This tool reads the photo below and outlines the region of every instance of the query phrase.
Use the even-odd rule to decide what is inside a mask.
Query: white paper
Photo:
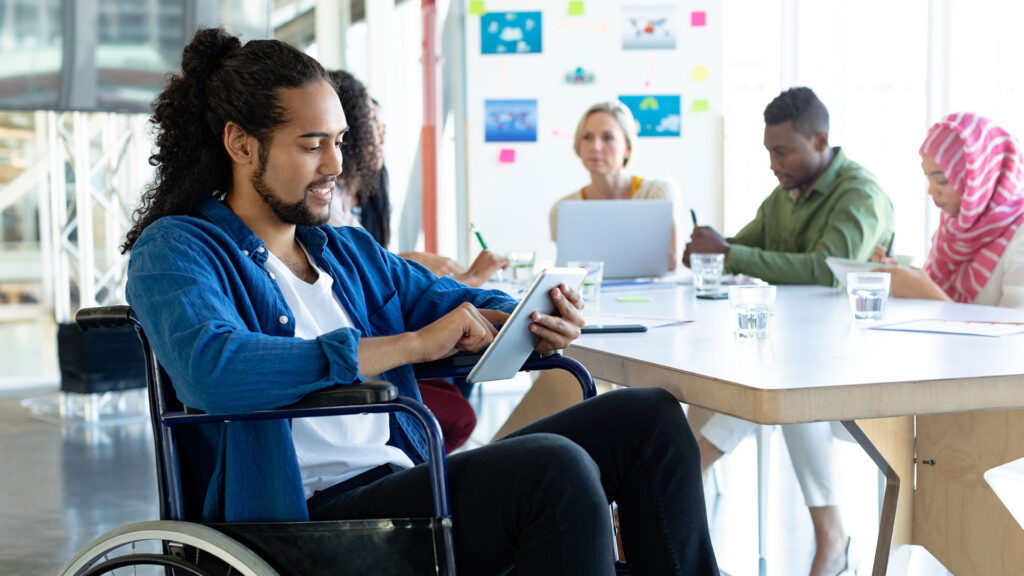
[[[896,266],[879,263],[859,261],[835,257],[827,257],[826,262],[841,286],[846,286],[846,278],[848,273],[863,272],[869,272],[876,269],[894,267]]]
[[[872,329],[881,330],[920,332],[970,335],[996,337],[1024,333],[1024,323],[965,321],[927,319],[872,326]]]

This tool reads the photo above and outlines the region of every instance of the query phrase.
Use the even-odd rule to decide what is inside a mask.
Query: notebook
[[[604,279],[648,277],[661,276],[667,272],[670,246],[673,210],[671,201],[655,200],[581,200],[561,202],[558,210],[557,231],[557,266],[564,266],[572,260],[599,260],[604,262]]]

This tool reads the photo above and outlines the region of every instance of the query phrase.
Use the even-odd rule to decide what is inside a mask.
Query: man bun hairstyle
[[[128,252],[145,228],[163,216],[190,214],[211,195],[227,193],[231,186],[232,173],[231,160],[223,146],[223,130],[228,121],[237,124],[259,142],[259,160],[264,164],[273,129],[286,121],[278,89],[302,87],[319,82],[333,83],[317,61],[286,43],[275,40],[255,40],[242,44],[239,39],[220,28],[200,28],[183,52],[181,74],[169,74],[167,88],[153,102],[153,114],[150,120],[155,136],[155,150],[148,162],[157,169],[154,181],[147,186],[133,215],[133,224],[121,249]]]
[[[794,87],[783,92],[772,101],[764,110],[764,118],[766,125],[772,126],[791,121],[795,131],[808,138],[820,132],[829,133],[829,115],[825,106],[811,89],[806,87]]]

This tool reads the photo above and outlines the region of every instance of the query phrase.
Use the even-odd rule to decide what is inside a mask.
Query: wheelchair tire
[[[166,568],[185,570],[189,574],[201,576],[212,573],[205,568],[206,561],[211,559],[231,573],[243,576],[280,576],[275,570],[253,551],[226,535],[209,527],[194,523],[170,521],[146,521],[123,526],[98,537],[75,556],[60,572],[60,576],[89,576],[112,573],[115,569],[127,566],[162,566]],[[205,560],[200,568],[194,560],[189,560],[186,568],[180,556],[169,552],[172,548],[193,550]]]

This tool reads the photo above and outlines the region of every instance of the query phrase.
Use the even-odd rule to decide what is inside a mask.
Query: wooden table
[[[873,574],[905,574],[912,544],[923,545],[955,575],[1024,574],[1024,532],[981,477],[985,470],[1024,456],[1024,403],[1024,335],[988,337],[872,330],[852,319],[846,295],[832,287],[780,286],[768,339],[757,341],[738,340],[732,335],[733,314],[727,301],[695,300],[690,286],[669,286],[628,291],[604,291],[600,312],[694,319],[694,323],[653,329],[644,334],[586,335],[566,352],[586,365],[595,377],[626,385],[659,387],[669,390],[680,400],[761,424],[842,421],[887,478]],[[1024,322],[1024,311],[929,301],[890,299],[884,323],[931,318],[939,319]],[[652,302],[616,302],[616,296],[650,296]]]

